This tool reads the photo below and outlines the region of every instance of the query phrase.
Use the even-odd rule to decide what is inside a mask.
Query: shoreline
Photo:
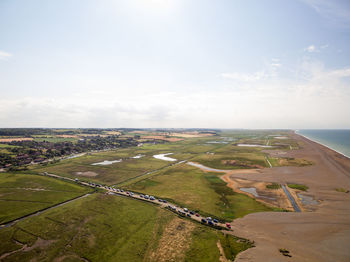
[[[296,132],[299,130],[293,130],[294,132],[294,134],[301,136],[309,140],[325,147],[345,157],[348,159],[350,159],[350,156],[345,155],[345,154],[334,149],[329,146],[326,145],[316,140],[310,138],[306,136]]]

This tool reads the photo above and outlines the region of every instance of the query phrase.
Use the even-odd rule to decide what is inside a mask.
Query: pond
[[[318,203],[318,201],[313,198],[313,197],[301,194],[297,194],[300,199],[302,203],[302,204],[307,205],[317,205]]]
[[[237,146],[246,147],[255,147],[268,148],[272,148],[273,146],[264,145],[252,144],[237,144]]]
[[[92,165],[101,165],[105,166],[106,165],[110,165],[114,163],[122,162],[122,159],[118,159],[120,160],[114,160],[110,161],[108,160],[104,160],[104,161],[91,164]]]
[[[255,196],[255,197],[259,197],[259,194],[257,192],[255,187],[252,187],[248,188],[239,188],[240,190],[251,194]]]
[[[167,154],[163,154],[153,155],[154,158],[166,161],[177,161],[177,159],[171,158],[166,156],[169,155],[174,154],[172,153],[165,153]]]

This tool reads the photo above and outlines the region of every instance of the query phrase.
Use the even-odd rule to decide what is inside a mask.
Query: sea
[[[300,129],[302,130],[297,130],[296,133],[304,136],[314,141],[324,145],[350,158],[350,129]]]

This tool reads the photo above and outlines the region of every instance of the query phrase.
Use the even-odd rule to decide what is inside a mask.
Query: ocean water
[[[350,158],[350,129],[324,130],[325,129],[319,130],[321,129],[313,130],[309,129],[305,129],[303,130],[297,130],[296,133],[304,136],[314,141],[324,145]]]

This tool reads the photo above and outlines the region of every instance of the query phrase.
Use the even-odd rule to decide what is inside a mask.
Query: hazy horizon
[[[350,2],[345,0],[329,1],[324,0],[266,1],[149,0],[55,1],[46,2],[38,1],[5,0],[0,2],[0,127],[93,128],[177,128],[254,129],[350,129]]]

